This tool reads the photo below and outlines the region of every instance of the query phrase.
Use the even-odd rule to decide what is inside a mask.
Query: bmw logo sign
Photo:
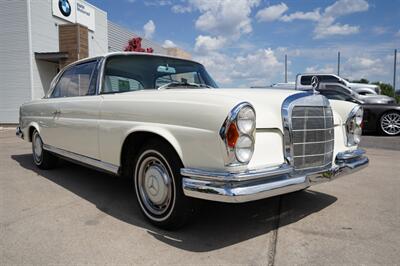
[[[68,17],[71,13],[71,6],[68,0],[59,0],[58,5],[60,11],[64,16]]]

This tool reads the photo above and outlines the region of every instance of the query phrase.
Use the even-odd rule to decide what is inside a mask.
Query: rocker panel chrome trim
[[[79,163],[94,167],[114,174],[118,175],[119,171],[119,167],[118,166],[95,159],[75,153],[71,152],[46,144],[45,145],[44,143],[43,148],[48,151],[59,155],[66,158],[71,159]]]

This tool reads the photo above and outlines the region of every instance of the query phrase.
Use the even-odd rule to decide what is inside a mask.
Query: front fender
[[[357,104],[349,102],[338,100],[329,100],[331,106],[334,112],[340,116],[340,120],[335,120],[335,123],[340,121],[343,125],[346,122],[349,115],[354,107],[358,105]]]
[[[40,136],[41,134],[41,129],[38,123],[34,121],[33,121],[26,123],[22,122],[21,128],[21,132],[22,130],[24,136],[26,136],[25,139],[26,140],[30,142],[32,141],[31,139],[30,132],[31,128],[33,128],[37,130]]]
[[[183,162],[182,149],[178,141],[170,131],[164,128],[159,127],[155,126],[137,126],[126,130],[123,134],[123,140],[121,144],[121,148],[123,146],[122,145],[128,137],[130,135],[137,132],[144,132],[151,133],[157,135],[161,137],[170,143],[177,153],[178,155],[181,159]]]
[[[112,121],[104,121],[101,126],[99,133],[100,148],[101,160],[116,165],[120,166],[122,147],[127,137],[133,133],[138,132],[147,132],[158,135],[170,143],[177,153],[185,167],[202,167],[220,169],[224,166],[222,151],[222,141],[217,132],[213,130],[167,124],[149,123],[126,121],[110,122]]]

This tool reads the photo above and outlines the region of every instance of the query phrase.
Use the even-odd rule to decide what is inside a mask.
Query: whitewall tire
[[[36,166],[41,169],[50,169],[55,167],[57,163],[58,159],[59,158],[44,149],[43,146],[44,146],[43,141],[38,131],[35,129],[32,134],[32,150],[33,160]]]
[[[191,200],[183,194],[182,183],[182,178],[179,170],[183,167],[179,157],[173,149],[166,142],[154,139],[143,145],[136,157],[134,165],[134,186],[138,203],[142,212],[151,223],[159,227],[166,229],[175,229],[183,226],[189,217],[191,210]]]

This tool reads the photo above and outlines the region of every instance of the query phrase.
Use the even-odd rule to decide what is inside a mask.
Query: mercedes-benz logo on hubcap
[[[60,11],[64,16],[68,17],[71,13],[71,6],[68,0],[59,0],[58,5]]]
[[[148,188],[150,193],[153,195],[156,195],[158,192],[158,183],[154,176],[150,176],[150,180]]]

